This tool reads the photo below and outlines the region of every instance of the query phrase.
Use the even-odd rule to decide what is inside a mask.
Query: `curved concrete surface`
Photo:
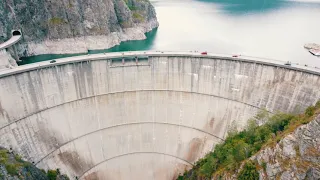
[[[246,123],[247,119],[255,115],[260,109],[265,108],[272,113],[277,111],[292,112],[301,112],[308,106],[315,103],[320,98],[320,72],[300,67],[285,66],[280,62],[245,57],[235,58],[224,55],[209,54],[205,56],[195,52],[125,52],[82,56],[59,59],[54,63],[44,62],[22,66],[0,73],[0,146],[11,148],[41,168],[49,169],[59,168],[70,176],[85,179],[171,179],[192,166],[194,162],[213,149],[215,144],[224,140],[229,127],[234,123],[241,129]]]
[[[7,48],[15,44],[20,41],[20,40],[22,36],[21,31],[19,30],[16,30],[12,31],[12,36],[9,40],[5,42],[0,44],[0,50]],[[20,33],[15,33],[18,32]]]

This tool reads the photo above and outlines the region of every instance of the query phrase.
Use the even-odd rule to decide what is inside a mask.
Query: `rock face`
[[[11,29],[22,29],[23,39],[19,46],[19,54],[25,56],[38,54],[57,53],[72,53],[87,52],[88,49],[103,49],[112,47],[122,41],[144,39],[145,37],[144,33],[158,26],[155,10],[148,0],[16,0],[0,1],[0,43],[10,38]]]
[[[19,155],[15,154],[12,152],[0,147],[0,180],[17,180],[21,179],[32,180],[53,180],[51,179],[60,180],[70,180],[67,176],[60,174],[60,170],[51,170],[47,173],[43,170],[38,169],[38,168],[31,163],[22,160]]]
[[[288,180],[297,179],[302,180],[306,179],[311,180],[316,180],[320,179],[320,114],[314,120],[309,123],[305,125],[301,126],[292,133],[288,135],[284,138],[274,147],[268,147],[262,150],[258,153],[250,158],[252,160],[257,162],[261,168],[259,171],[259,176],[261,180],[270,179],[270,180],[277,179]],[[225,178],[228,179],[236,179],[237,175],[233,175],[232,178]]]
[[[0,71],[7,69],[9,69],[13,68],[17,66],[17,63],[16,62],[8,52],[4,50],[0,50]]]

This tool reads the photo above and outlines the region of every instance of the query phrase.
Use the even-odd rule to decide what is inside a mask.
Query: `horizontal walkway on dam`
[[[92,54],[63,58],[47,61],[24,65],[16,68],[1,72],[0,77],[2,77],[10,75],[29,71],[41,68],[51,67],[52,66],[84,61],[106,60],[109,59],[116,59],[124,57],[142,57],[144,60],[146,56],[151,56],[159,57],[163,56],[172,57],[199,57],[217,59],[222,59],[236,61],[254,63],[280,67],[300,71],[316,74],[320,75],[320,69],[312,67],[296,64],[286,65],[285,61],[263,58],[241,55],[234,57],[232,55],[209,53],[206,55],[202,55],[201,52],[195,51],[133,51],[131,52],[120,52],[108,53]],[[16,36],[11,42],[17,38]]]

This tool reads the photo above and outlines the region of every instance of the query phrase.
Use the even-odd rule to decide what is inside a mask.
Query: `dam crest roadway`
[[[81,179],[172,179],[191,167],[196,161],[214,148],[215,144],[223,141],[230,127],[235,126],[240,129],[245,127],[247,121],[263,109],[273,114],[278,111],[299,113],[320,98],[320,72],[316,69],[295,65],[287,66],[284,62],[244,56],[233,57],[229,55],[210,54],[202,55],[198,52],[124,52],[78,56],[26,65],[0,72],[0,145],[13,150],[42,169],[54,169],[58,168],[72,178],[77,177]]]

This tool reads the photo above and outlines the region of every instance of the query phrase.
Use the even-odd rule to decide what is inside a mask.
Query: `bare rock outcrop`
[[[258,168],[259,176],[259,180],[273,180],[277,179],[286,180],[294,180],[292,179],[301,180],[316,180],[320,179],[320,114],[314,120],[307,124],[303,125],[298,128],[292,133],[286,136],[278,142],[275,146],[271,147],[266,147],[261,150],[256,154],[249,159],[254,162],[261,168]],[[234,174],[229,177],[224,177],[224,179],[237,179],[238,174]],[[240,169],[236,172],[241,172],[241,167]]]
[[[23,35],[23,39],[18,45],[19,56],[26,56],[39,54],[62,53],[75,53],[86,52],[91,49],[106,49],[118,44],[122,41],[131,40],[137,40],[146,38],[144,33],[149,31],[158,26],[156,15],[154,8],[148,0],[14,0],[10,0],[6,1],[0,1],[0,43],[10,38],[12,29],[21,29]]]

